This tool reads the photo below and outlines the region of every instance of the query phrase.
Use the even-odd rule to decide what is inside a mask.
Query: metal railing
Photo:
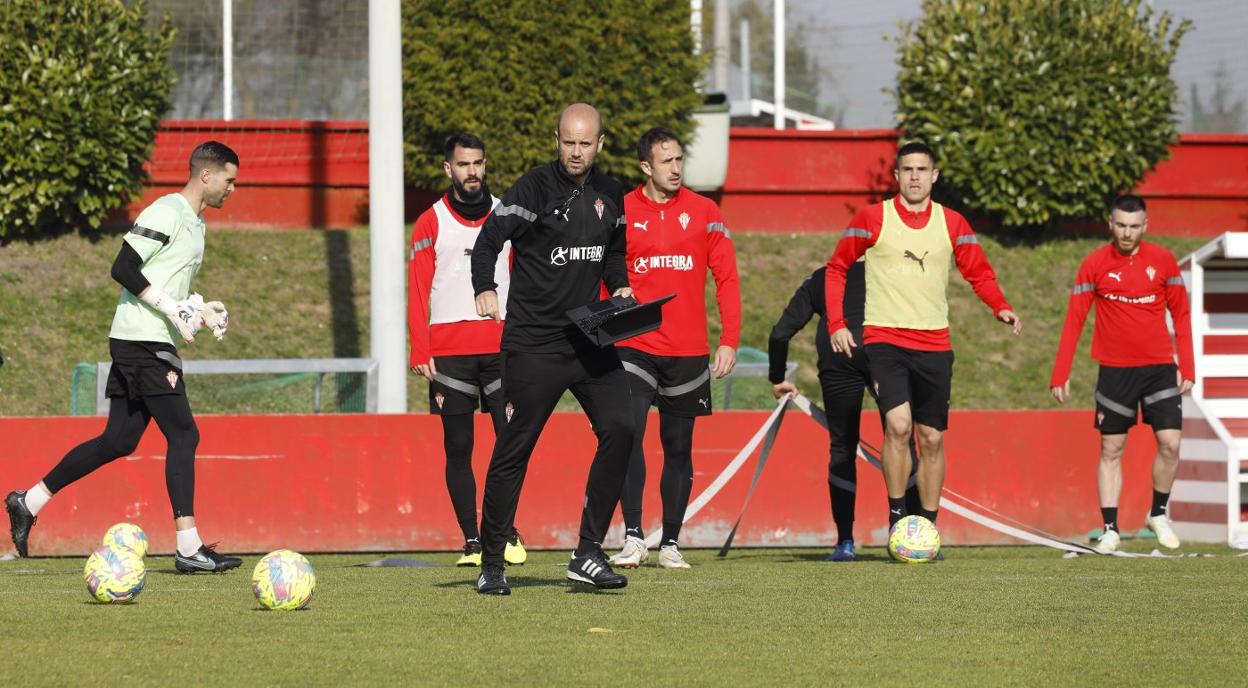
[[[313,398],[314,412],[319,413],[322,407],[321,396],[324,374],[361,373],[366,375],[365,412],[376,413],[378,394],[378,363],[372,359],[360,358],[337,358],[333,359],[228,359],[183,361],[183,373],[189,375],[228,374],[241,375],[269,375],[310,374],[315,375]],[[96,362],[96,415],[108,415],[109,403],[105,393],[112,362]]]

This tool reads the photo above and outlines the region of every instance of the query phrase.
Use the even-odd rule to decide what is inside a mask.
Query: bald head
[[[601,150],[604,140],[600,115],[594,107],[584,103],[576,103],[565,108],[561,114],[556,135],[560,162],[566,175],[578,184],[584,182],[589,173],[597,153]]]
[[[567,127],[589,128],[593,133],[594,137],[600,136],[602,132],[601,116],[594,107],[586,103],[575,103],[565,107],[560,116],[558,126],[559,133],[561,136]]]

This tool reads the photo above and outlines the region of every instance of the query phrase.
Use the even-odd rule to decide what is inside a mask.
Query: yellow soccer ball
[[[888,543],[890,555],[895,559],[907,563],[925,563],[934,560],[940,549],[940,535],[932,522],[922,516],[912,515],[899,520],[891,529]]]
[[[283,549],[266,554],[257,564],[252,575],[252,590],[259,604],[266,609],[287,611],[300,609],[307,605],[312,597],[316,584],[315,572],[307,558],[297,552]]]
[[[84,575],[89,593],[97,600],[104,603],[122,603],[132,601],[142,590],[145,583],[145,566],[141,557],[130,548],[101,546],[90,555],[84,569]]]
[[[144,531],[139,526],[129,523],[119,523],[110,527],[106,532],[103,539],[103,545],[111,547],[122,547],[132,549],[140,558],[145,557],[148,550],[148,539]]]

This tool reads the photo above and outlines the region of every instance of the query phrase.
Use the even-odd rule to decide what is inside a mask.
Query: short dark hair
[[[937,162],[937,158],[932,148],[922,141],[910,141],[901,146],[898,151],[896,157],[896,164],[899,164],[901,159],[905,156],[913,154],[924,154],[928,156],[934,168]]]
[[[1110,205],[1110,213],[1112,214],[1116,209],[1127,213],[1142,212],[1146,212],[1146,205],[1144,199],[1138,195],[1130,194],[1123,194],[1115,198]]]
[[[239,158],[234,150],[222,143],[215,141],[203,142],[193,150],[189,161],[190,173],[193,177],[198,170],[206,168],[220,169],[227,164],[239,165]]]
[[[459,133],[448,138],[444,146],[444,159],[449,162],[453,159],[455,148],[460,147],[467,149],[480,149],[484,155],[485,149],[485,145],[481,139],[473,134],[465,133]]]
[[[676,133],[667,127],[658,126],[652,128],[644,133],[640,138],[637,145],[638,160],[653,163],[653,145],[669,141],[675,141],[683,150],[684,146]]]

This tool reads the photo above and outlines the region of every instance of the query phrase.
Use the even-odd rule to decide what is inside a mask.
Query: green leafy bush
[[[174,32],[168,23],[153,37],[145,29],[145,2],[124,3],[119,0],[6,0],[0,7],[0,155],[0,237],[30,236],[72,228],[95,228],[110,211],[140,192],[144,178],[142,164],[148,159],[160,119],[168,107],[168,95],[175,77],[167,59]]]
[[[1133,187],[1151,167],[1168,156],[1169,146],[1176,138],[1177,88],[1168,75],[1181,38],[1190,26],[1165,13],[1155,14],[1137,0],[924,0],[924,17],[904,30],[899,38],[898,115],[904,138],[925,140],[937,150],[944,188],[954,202],[997,219],[1006,227],[1051,225],[1063,219],[1102,217],[1108,197]]]
[[[500,191],[533,166],[556,158],[555,129],[559,113],[566,105],[582,100],[599,108],[608,138],[597,164],[609,172],[624,177],[636,176],[635,142],[648,127],[665,124],[684,136],[692,132],[691,110],[702,102],[694,87],[705,62],[693,52],[689,3],[664,0],[636,0],[627,3],[608,0],[517,0],[510,2],[455,0],[406,0],[403,4],[404,113],[407,179],[420,187],[439,188],[448,184],[441,167],[445,138],[462,130],[481,136],[487,147],[491,185]]]

